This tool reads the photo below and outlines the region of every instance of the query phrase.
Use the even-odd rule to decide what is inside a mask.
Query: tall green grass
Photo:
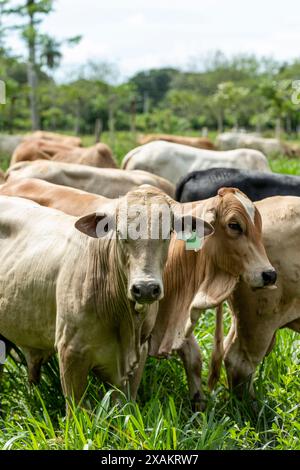
[[[123,401],[121,405],[112,402],[111,391],[107,391],[91,376],[86,395],[91,409],[79,409],[73,405],[67,417],[59,383],[57,359],[53,359],[45,368],[40,386],[33,388],[28,385],[25,367],[10,360],[4,373],[1,390],[0,448],[5,449],[138,449],[155,450],[172,449],[176,450],[227,449],[300,449],[300,369],[296,360],[298,335],[287,330],[279,332],[275,349],[265,360],[257,372],[255,382],[257,397],[256,402],[246,399],[241,402],[231,395],[227,389],[224,371],[216,391],[210,396],[206,388],[207,372],[214,327],[214,311],[208,311],[197,328],[197,338],[202,347],[204,362],[204,384],[208,399],[206,412],[202,413],[193,413],[190,406],[186,382],[181,363],[176,357],[169,360],[148,359],[137,403]],[[230,315],[226,313],[226,322],[228,327]]]

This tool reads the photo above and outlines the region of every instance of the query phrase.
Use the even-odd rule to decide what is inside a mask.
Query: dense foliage
[[[300,128],[298,82],[300,75],[300,61],[296,60],[289,64],[282,64],[269,60],[260,60],[254,57],[242,56],[228,59],[218,52],[209,63],[202,64],[203,70],[186,72],[173,69],[159,69],[140,72],[123,84],[111,84],[110,64],[90,63],[76,71],[71,79],[63,83],[56,83],[49,68],[41,61],[38,66],[38,98],[41,127],[52,130],[63,130],[80,134],[93,133],[97,119],[101,119],[104,130],[128,130],[146,132],[183,132],[191,130],[199,130],[204,127],[221,130],[225,127],[235,126],[272,132],[276,125],[286,129],[287,134]],[[16,132],[28,130],[31,126],[31,119],[29,101],[29,88],[27,78],[27,63],[2,49],[0,53],[0,78],[6,82],[7,90],[7,104],[1,106],[0,131]]]

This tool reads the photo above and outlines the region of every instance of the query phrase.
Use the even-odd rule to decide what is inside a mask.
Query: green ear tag
[[[203,243],[203,239],[197,236],[196,232],[192,232],[192,234],[190,238],[185,242],[186,248],[186,250],[190,250],[199,251],[201,248]]]

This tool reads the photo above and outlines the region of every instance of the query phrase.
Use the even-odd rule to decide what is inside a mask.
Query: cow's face
[[[122,269],[126,276],[127,290],[127,298],[139,305],[150,304],[163,298],[164,292],[162,277],[165,264],[167,259],[170,240],[172,232],[178,227],[182,227],[181,222],[180,204],[176,203],[162,191],[147,185],[143,185],[139,189],[130,192],[118,201],[113,215],[101,214],[92,214],[78,220],[76,226],[79,230],[91,236],[102,237],[106,235],[103,231],[103,226],[115,239],[118,256]],[[213,232],[213,228],[206,222],[193,216],[190,219],[192,225],[191,229],[200,228],[203,237]],[[111,228],[106,226],[107,220],[112,220]]]
[[[253,288],[269,287],[274,285],[276,281],[276,272],[268,260],[262,241],[262,226],[261,217],[257,209],[254,205],[243,193],[236,189],[230,188],[221,188],[218,193],[216,206],[211,210],[211,217],[207,219],[214,225],[215,230],[213,254],[215,262],[218,267],[236,277],[241,276],[244,281]]]

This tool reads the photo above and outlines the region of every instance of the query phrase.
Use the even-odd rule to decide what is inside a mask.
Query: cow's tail
[[[216,307],[216,321],[214,337],[214,342],[212,355],[211,359],[209,375],[208,384],[209,389],[212,391],[219,379],[220,375],[221,368],[224,355],[223,336],[223,303],[222,303]]]

